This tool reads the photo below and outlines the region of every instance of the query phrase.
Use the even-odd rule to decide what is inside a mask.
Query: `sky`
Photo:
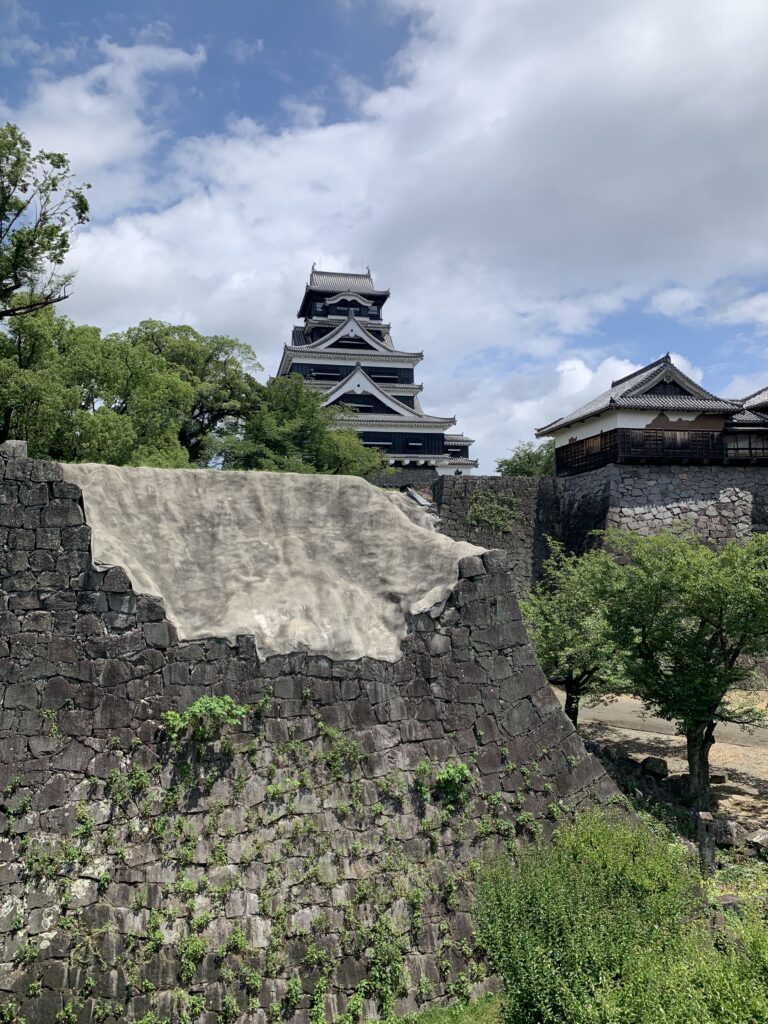
[[[90,182],[91,222],[78,233],[67,267],[77,273],[71,297],[58,311],[109,333],[151,317],[239,338],[252,346],[267,375],[275,373],[313,262],[322,269],[362,270],[369,265],[378,286],[392,290],[386,309],[397,348],[425,352],[417,372],[427,413],[455,415],[486,472],[516,444],[630,371],[666,353],[710,391],[740,397],[768,383],[768,4],[761,0],[354,0],[132,0],[0,0],[0,118],[17,123],[35,147],[68,152],[79,180]]]

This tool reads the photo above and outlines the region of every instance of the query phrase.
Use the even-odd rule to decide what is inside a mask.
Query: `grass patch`
[[[401,1024],[501,1024],[500,1001],[497,996],[487,996],[469,1004],[457,1004],[445,1007],[433,1008],[414,1015],[400,1018]]]
[[[708,896],[713,900],[724,894],[736,894],[743,905],[753,908],[757,912],[764,912],[768,905],[768,861],[748,856],[742,850],[718,850],[718,860],[721,866],[713,875],[705,880],[705,886]]]

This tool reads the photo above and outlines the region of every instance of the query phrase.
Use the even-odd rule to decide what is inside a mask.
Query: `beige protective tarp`
[[[66,464],[64,478],[82,488],[87,523],[93,528],[93,561],[125,568],[136,592],[162,597],[167,615],[184,639],[252,634],[262,655],[304,650],[338,659],[355,659],[365,655],[389,661],[397,661],[406,628],[405,613],[425,610],[444,598],[456,582],[458,559],[483,550],[433,532],[428,518],[411,500],[353,477],[251,472],[127,468],[93,464]]]

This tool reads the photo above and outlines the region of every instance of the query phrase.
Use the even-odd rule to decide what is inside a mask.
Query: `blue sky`
[[[427,412],[456,414],[460,428],[475,438],[484,470],[515,443],[635,367],[668,351],[711,390],[740,395],[768,382],[768,133],[768,6],[757,0],[631,0],[515,0],[257,0],[219,3],[0,0],[0,116],[18,122],[36,146],[68,151],[77,172],[92,184],[93,221],[78,237],[70,262],[78,277],[67,315],[112,331],[150,316],[235,335],[252,345],[268,373],[275,370],[312,262],[355,270],[370,264],[377,282],[393,291],[388,308],[396,344],[426,353],[420,370]]]
[[[286,96],[313,97],[326,105],[330,116],[343,118],[347,112],[338,92],[337,79],[340,74],[353,75],[372,88],[380,88],[387,79],[387,63],[406,39],[407,17],[372,4],[341,4],[333,0],[240,0],[215,5],[197,0],[160,3],[134,0],[129,4],[90,0],[78,0],[64,5],[34,1],[6,4],[6,10],[20,12],[16,19],[24,33],[52,51],[67,51],[49,63],[50,72],[66,71],[68,63],[92,65],[99,59],[93,43],[103,36],[124,47],[143,42],[166,44],[191,51],[202,45],[207,56],[193,82],[163,82],[161,99],[166,127],[176,135],[218,130],[229,115],[255,117],[276,130],[286,118],[280,104]],[[12,105],[23,101],[31,77],[39,67],[38,54],[33,53],[6,69],[2,81],[3,99]]]

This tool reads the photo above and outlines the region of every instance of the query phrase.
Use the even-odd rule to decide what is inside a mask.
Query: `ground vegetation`
[[[763,919],[748,908],[715,922],[702,890],[698,867],[675,837],[660,826],[651,831],[644,823],[595,810],[558,829],[552,843],[535,843],[519,851],[514,862],[505,856],[485,871],[480,887],[478,914],[479,934],[505,987],[501,1018],[505,1024],[601,1024],[659,1024],[755,1024],[768,1018],[768,929]]]

